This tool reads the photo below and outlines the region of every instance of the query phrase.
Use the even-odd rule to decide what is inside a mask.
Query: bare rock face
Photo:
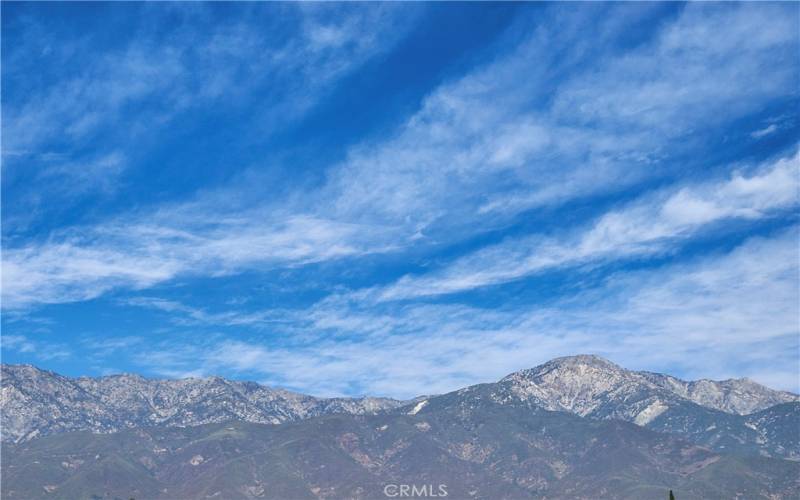
[[[706,379],[688,382],[666,375],[642,372],[650,381],[702,406],[717,409],[721,411],[743,415],[759,411],[778,404],[798,401],[797,395],[782,391],[776,391],[763,386],[747,378],[716,381]]]
[[[800,403],[797,395],[773,390],[746,379],[719,381],[704,380],[687,382],[668,375],[627,370],[598,356],[580,355],[555,359],[539,366],[514,373],[495,383],[463,389],[468,393],[476,387],[489,387],[487,395],[494,403],[533,407],[551,411],[565,412],[595,420],[623,420],[652,430],[674,434],[717,451],[800,459]],[[0,402],[3,442],[23,442],[36,437],[63,432],[86,430],[98,433],[116,432],[128,428],[193,426],[235,420],[263,424],[278,424],[331,414],[371,415],[397,410],[413,416],[423,410],[432,398],[420,398],[407,402],[383,398],[317,398],[248,382],[232,381],[218,377],[176,380],[157,380],[129,374],[95,378],[70,378],[29,366],[3,365],[2,370],[2,398]]]
[[[667,375],[630,371],[593,355],[557,359],[493,382],[403,402],[379,398],[318,398],[219,377],[177,380],[153,380],[134,375],[70,378],[29,366],[2,366],[2,438],[2,498],[220,498],[378,498],[386,484],[415,484],[423,477],[447,486],[448,496],[462,498],[664,498],[673,489],[678,498],[796,498],[800,471],[800,402],[795,394],[774,391],[747,380],[686,382]]]
[[[513,391],[520,397],[537,399],[548,409],[566,411],[583,416],[609,410],[608,403],[612,401],[614,418],[635,419],[640,413],[632,414],[633,410],[646,411],[651,415],[670,401],[690,401],[704,407],[728,413],[743,415],[766,409],[777,404],[800,401],[800,396],[791,393],[769,389],[748,379],[735,379],[721,381],[703,380],[687,382],[668,375],[627,370],[598,356],[579,355],[556,359],[534,368],[514,373],[504,378],[501,382],[511,386]],[[639,404],[630,405],[633,399]]]
[[[3,499],[62,498],[141,498],[170,500],[188,498],[246,499],[251,498],[290,499],[386,498],[387,485],[413,484],[422,497],[487,500],[533,498],[572,500],[666,498],[671,489],[679,499],[720,499],[736,498],[782,500],[796,499],[800,462],[721,453],[620,420],[594,420],[563,412],[548,411],[519,400],[497,402],[491,396],[497,385],[486,384],[416,402],[376,415],[328,415],[277,425],[236,421],[184,427],[154,427],[101,434],[82,432],[56,434],[2,447],[0,493]]]
[[[498,401],[519,400],[553,411],[564,411],[594,419],[619,419],[662,432],[676,434],[713,449],[796,459],[800,457],[800,447],[797,443],[800,423],[797,413],[800,406],[800,396],[770,389],[747,379],[717,381],[705,380],[687,382],[668,375],[627,370],[598,356],[580,355],[555,359],[538,367],[513,373],[497,383],[493,395]]]
[[[180,427],[235,420],[258,423],[277,424],[330,413],[369,414],[399,405],[399,401],[383,398],[317,398],[247,382],[231,381],[218,377],[176,380],[156,380],[128,374],[96,378],[83,377],[74,379],[26,365],[3,365],[2,370],[2,394],[0,398],[0,415],[2,419],[2,439],[6,442],[20,442],[40,436],[68,431],[88,430],[94,432],[113,432],[128,428],[155,426]]]
[[[107,424],[113,417],[108,408],[77,384],[74,380],[27,365],[17,366],[4,365],[2,369],[2,390],[0,397],[3,441],[17,442],[52,433],[91,428],[101,431],[111,431],[115,428]]]

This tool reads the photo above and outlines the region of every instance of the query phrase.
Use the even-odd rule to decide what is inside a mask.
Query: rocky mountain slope
[[[798,396],[784,391],[775,391],[746,378],[715,381],[706,379],[695,381],[687,382],[668,375],[646,372],[637,372],[655,385],[662,387],[677,395],[690,400],[702,406],[730,413],[743,415],[753,413],[782,403],[799,401]]]
[[[782,500],[797,497],[800,463],[784,460],[721,454],[620,420],[594,420],[517,403],[503,404],[495,401],[489,384],[419,402],[403,412],[398,410],[378,415],[330,415],[278,425],[251,424],[239,421],[190,427],[163,427],[125,430],[114,434],[62,433],[2,447],[2,495],[3,499],[100,498],[174,499],[193,498],[359,499],[386,498],[385,488],[404,484],[439,492],[442,486],[450,499],[587,499],[608,498],[623,499],[666,498],[670,488],[680,500],[737,498]]]
[[[276,424],[330,413],[370,413],[397,406],[402,402],[384,398],[317,398],[247,382],[232,381],[217,377],[176,380],[154,380],[135,375],[119,375],[97,378],[69,378],[28,365],[2,365],[2,393],[0,397],[0,414],[3,442],[18,442],[45,435],[68,431],[87,430],[95,432],[113,432],[127,428],[151,426],[187,426],[235,420],[259,423]]]
[[[387,399],[323,399],[218,377],[178,380],[154,380],[132,375],[73,379],[28,366],[2,366],[2,498],[382,498],[387,484],[446,485],[449,498],[664,498],[671,488],[678,498],[796,498],[800,492],[800,404],[795,394],[774,391],[746,380],[685,382],[666,375],[629,371],[594,355],[559,358],[535,368],[514,373],[497,382],[472,386],[446,394],[403,402]]]
[[[746,379],[735,380],[687,382],[665,375],[627,370],[599,357],[583,355],[556,359],[535,368],[514,373],[493,385],[492,398],[502,402],[517,400],[554,411],[565,411],[593,419],[620,419],[661,432],[668,432],[719,451],[800,459],[798,436],[800,432],[800,398],[795,394],[772,390]]]
[[[717,451],[800,459],[800,403],[797,395],[770,389],[745,379],[737,380],[687,382],[667,375],[627,370],[597,356],[581,355],[556,359],[534,368],[514,373],[489,386],[493,400],[498,403],[523,402],[526,406],[571,413],[583,417],[602,420],[619,419],[658,431],[671,433]],[[177,380],[155,380],[133,375],[73,379],[28,366],[3,365],[2,370],[2,397],[0,401],[3,441],[20,442],[39,436],[69,431],[115,432],[123,429],[153,426],[186,426],[237,420],[256,423],[277,424],[328,414],[367,414],[392,411],[405,403],[383,398],[317,398],[247,382],[231,381],[217,377]]]
[[[800,396],[791,393],[769,389],[748,379],[734,379],[722,381],[703,380],[688,382],[666,375],[628,370],[598,356],[588,355],[579,355],[555,359],[534,368],[513,373],[501,380],[500,384],[511,385],[515,393],[526,398],[535,398],[540,404],[549,409],[567,411],[583,416],[600,415],[635,421],[641,425],[657,416],[667,402],[688,401],[707,408],[740,415],[752,413],[782,403],[800,401]],[[652,406],[631,405],[634,400],[638,402],[649,401]]]

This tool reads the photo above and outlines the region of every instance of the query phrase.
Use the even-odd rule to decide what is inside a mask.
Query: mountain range
[[[148,379],[137,375],[125,374],[94,378],[89,377],[69,378],[28,365],[2,365],[2,398],[0,402],[0,417],[3,423],[2,441],[21,442],[39,436],[69,431],[113,432],[128,428],[151,426],[187,426],[235,420],[257,423],[276,424],[332,413],[364,414],[398,406],[400,401],[385,398],[318,398],[249,382],[233,381],[218,377],[198,379],[162,380]]]
[[[664,498],[671,488],[678,498],[796,498],[800,490],[800,400],[796,394],[772,390],[747,379],[689,382],[657,373],[629,371],[599,357],[585,355],[559,358],[494,382],[467,387],[447,394],[402,401],[385,398],[318,398],[255,384],[219,378],[156,380],[133,375],[71,378],[26,365],[2,365],[2,498],[384,498],[386,485],[425,485],[429,494],[443,484],[450,498]]]

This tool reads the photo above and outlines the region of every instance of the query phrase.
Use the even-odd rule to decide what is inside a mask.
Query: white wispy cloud
[[[755,109],[761,99],[768,96],[789,95],[797,80],[797,66],[786,63],[785,57],[798,40],[795,15],[779,5],[738,4],[734,7],[697,3],[686,5],[676,22],[666,23],[652,42],[570,81],[556,96],[555,107],[562,116],[571,115],[575,121],[603,127],[614,125],[621,128],[646,126],[654,135],[681,135],[718,124],[733,115]],[[770,77],[766,78],[757,68],[769,67]]]
[[[650,41],[629,51],[604,53],[601,43],[631,29],[613,16],[592,16],[589,10],[575,16],[558,10],[556,28],[543,23],[528,28],[534,35],[500,53],[494,60],[442,85],[425,98],[420,108],[390,139],[354,148],[347,161],[331,174],[328,198],[339,214],[406,222],[432,238],[448,237],[466,226],[471,231],[506,220],[522,211],[548,204],[560,204],[581,196],[619,191],[639,180],[662,172],[666,148],[679,150],[689,144],[699,122],[709,127],[752,111],[767,99],[792,95],[796,81],[795,68],[783,64],[783,56],[799,42],[795,26],[783,9],[740,5],[730,9],[690,3],[673,23],[667,23]],[[723,33],[716,34],[714,26],[727,26]],[[752,70],[765,67],[771,77]],[[774,28],[764,35],[765,22]],[[587,47],[587,38],[599,41]],[[536,24],[530,18],[520,24]]]
[[[279,17],[251,8],[253,17],[236,22],[221,22],[203,9],[173,10],[172,14],[192,22],[177,23],[168,36],[144,26],[130,42],[117,49],[98,50],[89,35],[59,50],[54,40],[47,54],[34,54],[43,41],[36,39],[10,47],[9,57],[22,64],[34,55],[62,69],[68,78],[48,87],[34,86],[18,100],[5,103],[4,147],[13,150],[38,150],[42,144],[55,138],[81,142],[99,130],[119,123],[124,113],[127,136],[155,126],[161,126],[181,110],[221,98],[234,99],[269,79],[274,101],[283,123],[297,115],[288,111],[304,109],[315,100],[315,94],[337,77],[391,46],[406,28],[393,7],[379,6],[357,9],[329,6],[286,6],[275,8],[285,16],[283,22],[299,24],[298,37],[279,37],[253,19],[272,24]],[[131,114],[127,109],[133,102],[143,106],[142,112]],[[395,30],[387,34],[378,28],[391,24]],[[151,109],[148,98],[157,98],[157,110]],[[76,72],[73,66],[79,58],[81,70]]]
[[[218,276],[248,269],[264,269],[450,243],[511,223],[521,212],[545,205],[558,206],[578,197],[617,192],[666,168],[661,161],[668,146],[678,148],[697,123],[736,119],[765,101],[794,93],[790,70],[778,63],[783,53],[796,45],[798,34],[780,6],[718,6],[689,4],[646,43],[620,53],[604,49],[585,33],[596,33],[599,41],[610,41],[629,30],[622,17],[595,15],[557,11],[558,29],[525,17],[516,28],[529,26],[531,35],[521,42],[506,40],[465,76],[448,80],[424,99],[419,109],[388,137],[354,146],[343,162],[328,166],[322,186],[298,188],[276,197],[266,181],[246,182],[214,192],[199,192],[194,200],[130,213],[94,226],[66,228],[43,240],[5,248],[3,263],[3,306],[9,308],[89,299],[115,289],[142,289],[184,275]],[[647,209],[658,207],[661,227],[640,227],[640,240],[628,235],[611,214],[572,249],[574,241],[533,237],[482,251],[490,267],[466,257],[435,276],[406,279],[384,293],[387,299],[424,294],[419,285],[432,284],[432,293],[443,293],[510,280],[548,266],[621,251],[621,247],[652,248],[675,232],[690,232],[703,224],[686,217],[745,217],[744,206],[732,209],[718,194],[682,193],[669,205],[628,209],[627,218],[648,218]],[[311,15],[304,36],[310,55],[292,50],[285,56],[312,69],[322,64],[332,76],[340,73],[343,62],[366,57],[379,42],[368,18],[348,17],[334,27]],[[228,50],[239,45],[254,49],[250,39],[238,32],[219,36],[208,50]],[[735,177],[728,188],[736,203],[764,202],[737,191]],[[148,90],[117,90],[119,103]],[[521,264],[522,271],[501,269],[502,258]],[[741,182],[760,193],[756,178],[743,176]],[[683,201],[699,204],[691,215],[678,205]],[[633,82],[621,92],[611,87],[621,80]],[[719,37],[709,36],[715,26],[727,26]],[[724,71],[705,71],[722,60]],[[762,25],[772,19],[770,34],[763,34]],[[751,206],[753,216],[770,207]],[[230,200],[255,200],[255,207]],[[373,33],[362,41],[361,30]],[[73,124],[76,133],[85,125]]]
[[[2,266],[3,292],[3,307],[12,309],[39,303],[56,303],[90,299],[114,288],[143,289],[179,276],[222,276],[253,267],[265,269],[298,265],[362,254],[383,249],[375,240],[387,232],[381,229],[303,216],[261,213],[240,214],[230,217],[194,212],[189,221],[170,212],[164,219],[136,218],[132,220],[120,219],[59,240],[4,250]]]
[[[754,138],[759,139],[775,132],[779,129],[778,124],[773,123],[763,128],[754,131],[750,134]]]
[[[264,137],[304,116],[342,78],[369,60],[391,48],[413,24],[417,9],[378,4],[359,8],[331,5],[273,5],[271,11],[252,5],[251,14],[236,22],[221,22],[205,9],[175,9],[172,14],[181,19],[168,34],[144,26],[119,47],[99,48],[91,33],[63,45],[30,19],[22,35],[8,43],[8,66],[19,70],[3,74],[9,81],[3,100],[3,185],[14,189],[14,210],[4,209],[4,234],[58,211],[69,209],[75,200],[87,194],[112,194],[128,170],[136,168],[131,159],[141,154],[140,145],[149,143],[155,133],[168,133],[174,119],[191,110],[217,110],[222,102],[231,108],[252,101],[252,132]],[[295,37],[275,35],[277,24],[296,25]],[[43,67],[49,76],[27,81],[31,74],[38,75]],[[153,6],[151,16],[165,15]]]
[[[627,357],[637,366],[673,367],[690,376],[723,378],[750,374],[758,380],[766,365],[771,366],[773,375],[762,382],[797,391],[797,353],[800,346],[800,290],[797,285],[800,279],[800,251],[797,245],[800,227],[795,227],[769,238],[752,238],[726,255],[709,255],[695,262],[673,265],[655,272],[641,272],[617,276],[602,293],[609,293],[611,298],[600,302],[601,307],[582,310],[572,329],[583,323],[589,332],[612,332],[618,355]]]
[[[68,347],[62,344],[50,341],[46,341],[35,339],[25,335],[18,335],[14,334],[10,335],[5,334],[0,337],[0,346],[4,350],[10,350],[25,355],[30,356],[40,361],[61,360],[71,357],[72,352]]]
[[[752,238],[728,253],[714,254],[685,263],[614,275],[601,287],[566,297],[547,307],[521,305],[511,309],[490,310],[457,304],[413,305],[388,304],[381,308],[342,296],[330,298],[295,316],[297,330],[304,334],[288,337],[289,342],[268,346],[252,338],[231,339],[214,335],[184,343],[176,337],[140,354],[138,363],[155,373],[174,376],[220,373],[234,374],[316,394],[382,394],[403,397],[442,392],[499,378],[513,370],[530,367],[556,356],[587,352],[600,354],[631,368],[660,370],[690,377],[722,378],[745,375],[779,388],[797,390],[798,304],[798,227],[767,238]],[[769,373],[762,368],[769,362]]]
[[[177,325],[213,325],[263,327],[277,323],[287,322],[287,319],[283,311],[268,310],[264,311],[244,312],[236,309],[219,312],[210,312],[201,308],[192,307],[177,301],[163,299],[156,297],[136,297],[123,301],[123,305],[128,305],[158,310],[169,314],[171,322]]]
[[[510,281],[550,269],[602,261],[612,261],[662,252],[712,224],[729,219],[758,219],[797,206],[800,183],[800,153],[780,159],[750,174],[736,173],[726,180],[684,186],[646,195],[625,207],[606,213],[587,228],[561,236],[544,236],[538,235],[507,239],[498,244],[480,249],[456,260],[441,270],[420,276],[406,276],[393,285],[374,291],[379,300],[392,300],[452,293]]]
[[[92,355],[100,358],[104,358],[124,350],[128,350],[136,346],[140,346],[145,342],[145,338],[138,336],[121,336],[123,337],[100,338],[84,338],[80,344],[90,350]]]

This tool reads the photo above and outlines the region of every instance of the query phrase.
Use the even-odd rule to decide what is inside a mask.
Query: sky
[[[664,372],[687,379],[747,377],[774,388],[800,390],[800,153],[800,9],[796,3],[4,3],[2,7],[2,362],[27,363],[72,376],[133,372],[160,378],[225,376],[322,396],[371,394],[407,398],[494,380],[559,356],[595,353],[628,368]]]

